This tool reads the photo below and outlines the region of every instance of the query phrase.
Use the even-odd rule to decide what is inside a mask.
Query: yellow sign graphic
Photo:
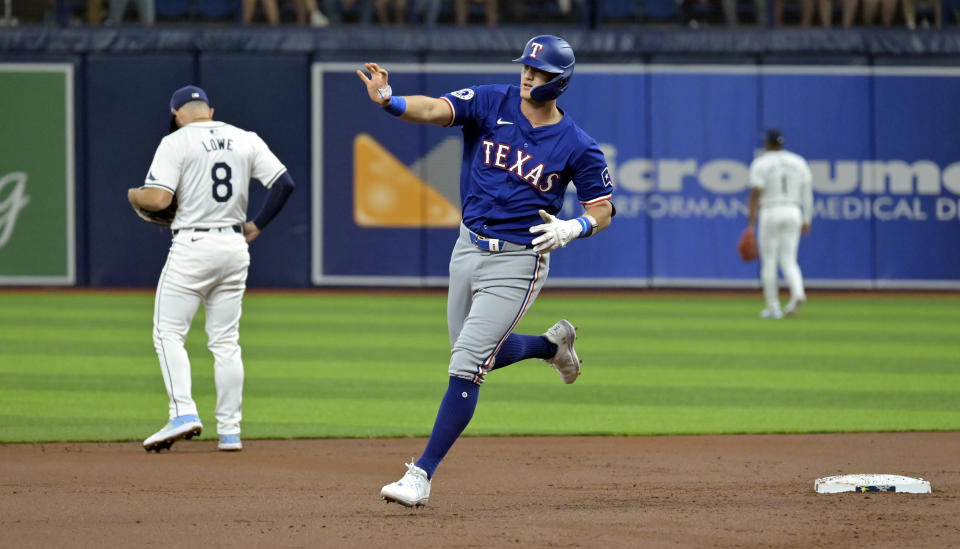
[[[396,227],[400,228],[423,227],[455,227],[459,225],[461,218],[459,209],[419,177],[368,134],[361,133],[354,138],[354,221],[360,227]]]

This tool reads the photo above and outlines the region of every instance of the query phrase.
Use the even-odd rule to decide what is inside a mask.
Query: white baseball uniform
[[[241,226],[246,219],[250,178],[257,178],[268,188],[287,170],[258,135],[219,121],[193,122],[165,137],[159,145],[145,181],[145,186],[162,188],[176,195],[179,205],[173,224],[173,240],[156,290],[153,338],[166,388],[170,397],[170,418],[198,413],[191,391],[191,370],[184,343],[194,316],[201,302],[205,304],[208,347],[214,356],[215,380],[217,395],[216,415],[219,434],[240,434],[243,370],[238,329],[250,257]]]
[[[759,204],[759,223],[758,236],[763,290],[768,310],[780,310],[777,287],[777,262],[789,287],[791,300],[806,300],[801,271],[797,261],[797,257],[802,225],[812,221],[812,175],[807,163],[801,156],[786,150],[767,151],[753,161],[750,167],[749,178],[751,187],[762,189]]]

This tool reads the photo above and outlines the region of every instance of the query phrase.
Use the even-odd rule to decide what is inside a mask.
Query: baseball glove
[[[147,222],[162,226],[170,226],[174,220],[178,206],[176,195],[174,195],[169,206],[162,210],[156,211],[152,211],[134,206],[134,210],[140,218]]]
[[[739,239],[737,245],[737,249],[743,261],[748,262],[752,261],[758,257],[758,248],[755,234],[752,227],[749,227],[744,230]]]

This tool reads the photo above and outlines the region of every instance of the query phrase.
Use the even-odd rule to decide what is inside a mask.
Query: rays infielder
[[[248,243],[254,240],[284,205],[294,185],[286,169],[257,134],[214,120],[206,93],[196,86],[186,86],[173,93],[169,106],[179,129],[162,139],[142,187],[128,190],[128,199],[135,206],[154,211],[165,209],[176,195],[179,205],[171,227],[174,237],[156,290],[153,338],[169,400],[169,423],[142,443],[146,451],[168,449],[177,440],[201,434],[202,424],[192,395],[190,363],[183,344],[200,303],[205,305],[208,346],[213,355],[217,401],[215,413],[220,450],[235,451],[242,449],[240,431],[243,372],[238,330],[249,262]],[[260,213],[251,221],[246,221],[250,178],[255,178],[270,189]]]
[[[796,258],[801,234],[809,234],[813,215],[812,175],[807,163],[801,156],[783,149],[784,138],[782,132],[776,129],[766,131],[764,142],[766,151],[752,162],[749,171],[750,194],[748,227],[752,228],[759,214],[759,226],[758,239],[761,264],[761,278],[766,306],[761,313],[761,317],[775,319],[795,315],[806,300],[802,274]],[[778,263],[789,288],[790,298],[785,308],[781,311],[777,283],[777,267]]]
[[[565,383],[573,383],[580,374],[580,361],[573,346],[577,335],[571,323],[562,319],[541,336],[512,333],[543,287],[549,268],[549,253],[576,239],[594,235],[608,226],[612,216],[612,179],[598,144],[557,107],[556,100],[567,88],[574,70],[574,54],[568,42],[554,36],[537,36],[529,41],[517,62],[523,64],[520,85],[480,85],[447,93],[440,98],[392,95],[387,71],[372,62],[365,65],[371,76],[357,70],[371,99],[389,113],[411,122],[463,127],[463,155],[460,184],[462,224],[449,264],[448,328],[452,351],[449,364],[449,385],[424,452],[400,480],[382,487],[381,498],[408,506],[427,504],[434,471],[471,419],[477,403],[479,389],[489,371],[529,358],[543,358],[553,365]],[[572,180],[585,213],[576,219],[562,220],[554,217],[561,209],[567,184]]]

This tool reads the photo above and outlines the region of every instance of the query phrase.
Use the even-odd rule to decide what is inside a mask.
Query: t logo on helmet
[[[538,53],[542,48],[543,50],[543,45],[538,43],[532,43],[531,46],[530,58],[536,58]]]

